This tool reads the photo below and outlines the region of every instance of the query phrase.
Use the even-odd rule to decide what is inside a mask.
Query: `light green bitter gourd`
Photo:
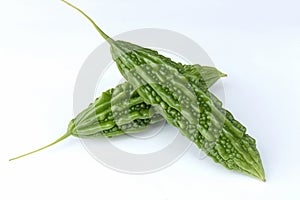
[[[196,79],[190,76],[184,76],[182,72],[185,66],[161,55],[158,52],[123,41],[115,41],[107,35],[82,11],[64,0],[64,2],[77,10],[87,18],[94,26],[100,34],[111,46],[111,54],[121,73],[146,104],[150,104],[166,119],[168,123],[176,127],[187,137],[192,141],[216,162],[221,164],[228,169],[235,170],[258,178],[265,181],[265,176],[264,171],[259,153],[257,149],[255,140],[246,133],[246,129],[243,125],[236,121],[230,112],[222,108],[222,104],[213,94],[208,91],[204,79],[200,76]]]

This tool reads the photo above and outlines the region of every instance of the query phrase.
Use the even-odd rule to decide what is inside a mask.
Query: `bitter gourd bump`
[[[174,62],[170,59],[165,57],[150,49],[145,48],[123,41],[115,41],[108,36],[84,13],[79,9],[72,5],[67,3],[80,12],[94,25],[99,33],[111,46],[111,54],[121,73],[126,79],[137,91],[146,103],[153,105],[166,120],[171,124],[179,128],[183,134],[193,141],[198,147],[202,149],[217,162],[229,169],[233,169],[260,179],[265,180],[264,169],[263,171],[262,163],[253,138],[246,134],[246,129],[234,119],[230,112],[222,108],[219,100],[208,91],[205,82],[201,78],[197,81],[189,77],[184,77],[181,73],[182,65]],[[194,102],[193,96],[197,98],[198,111],[194,105],[189,107],[190,112],[181,112],[185,105],[180,103],[181,100],[185,102]],[[161,72],[168,74],[176,74],[176,81],[177,85],[171,80],[162,80]],[[178,90],[179,86],[187,89],[185,90]],[[194,93],[194,95],[188,96],[189,93]],[[195,124],[195,116],[197,121]]]

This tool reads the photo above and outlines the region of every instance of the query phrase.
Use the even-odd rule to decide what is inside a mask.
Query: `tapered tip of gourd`
[[[260,174],[256,177],[259,178],[261,181],[266,182],[266,180],[264,172],[260,172],[262,173],[258,173]]]
[[[262,170],[257,170],[257,166],[253,166],[256,165],[255,163],[252,167],[254,168],[249,169],[246,171],[239,169],[241,170],[237,170],[239,171],[246,175],[250,175],[250,176],[260,180],[264,182],[266,182],[266,180],[263,168]]]
[[[263,172],[261,176],[260,175],[260,180],[263,180],[261,181],[266,182],[266,180],[264,172]]]
[[[258,178],[264,182],[266,182],[265,174],[263,166],[261,159],[259,159],[258,166],[259,166],[258,169],[256,169],[258,173]]]
[[[225,77],[228,75],[224,73],[217,69],[217,68],[209,66],[202,66],[197,69],[199,69],[201,74],[204,76],[212,76],[221,77]]]
[[[220,72],[220,77],[227,77],[228,75],[224,73]]]
[[[215,70],[218,74],[220,78],[225,77],[229,76],[225,73],[224,73],[216,68],[214,68]]]
[[[261,161],[259,158],[259,161],[257,163],[253,164],[252,168],[251,175],[259,179],[264,182],[266,182],[265,174],[263,166]]]

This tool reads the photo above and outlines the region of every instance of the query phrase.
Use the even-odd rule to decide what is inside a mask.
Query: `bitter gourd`
[[[241,172],[258,178],[265,181],[265,175],[260,156],[256,147],[255,140],[245,133],[247,129],[233,118],[232,114],[228,111],[222,108],[222,103],[212,94],[207,89],[205,82],[200,76],[198,80],[188,76],[186,78],[182,73],[183,65],[179,63],[175,63],[170,59],[165,57],[150,49],[145,48],[123,41],[115,41],[107,35],[84,13],[79,9],[69,3],[65,2],[83,14],[94,26],[100,34],[111,46],[111,54],[121,73],[125,78],[134,88],[147,104],[151,104],[169,123],[180,129],[181,133],[191,140],[209,156],[213,158],[216,162],[221,164],[227,168]]]

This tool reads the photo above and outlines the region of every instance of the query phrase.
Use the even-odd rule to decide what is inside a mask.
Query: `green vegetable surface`
[[[222,108],[222,104],[213,94],[208,91],[204,79],[200,76],[196,79],[191,76],[184,76],[182,72],[185,66],[161,55],[158,52],[123,41],[115,41],[104,33],[90,18],[79,9],[64,1],[66,3],[80,12],[91,22],[103,38],[110,44],[112,56],[122,74],[134,89],[143,99],[146,104],[151,104],[169,123],[180,129],[181,133],[191,140],[209,156],[216,162],[221,164],[228,169],[235,170],[258,178],[265,181],[264,171],[259,153],[254,139],[246,134],[246,128],[237,121],[234,118],[230,112]],[[197,74],[197,70],[193,73]]]

